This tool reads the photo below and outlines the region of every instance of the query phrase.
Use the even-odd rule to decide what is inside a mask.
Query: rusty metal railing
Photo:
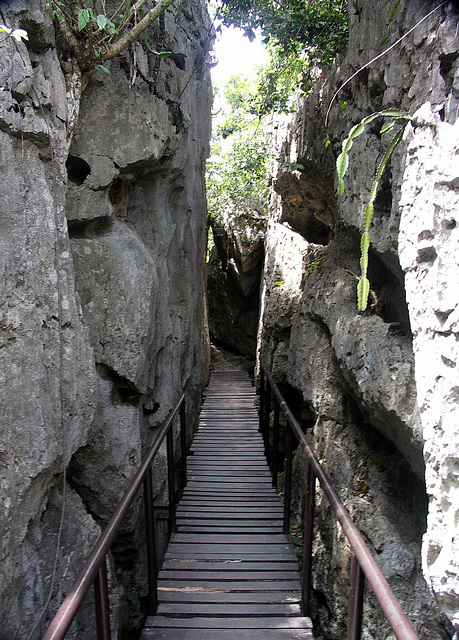
[[[295,436],[308,461],[307,486],[305,500],[305,513],[302,582],[302,607],[304,615],[309,615],[310,601],[315,490],[315,482],[317,478],[353,550],[350,575],[347,640],[360,640],[361,636],[364,583],[366,578],[371,586],[398,640],[419,640],[409,621],[345,507],[340,500],[328,477],[306,439],[299,424],[286,403],[268,370],[260,362],[260,430],[263,436],[267,455],[272,460],[273,486],[277,485],[279,428],[279,415],[281,409],[287,422],[286,436],[284,502],[284,533],[288,534],[290,527],[290,504],[292,481],[292,454],[291,437]],[[274,398],[272,435],[270,427],[271,399],[272,394]]]
[[[183,394],[159,432],[155,441],[134,477],[76,580],[41,640],[63,640],[78,610],[90,588],[94,583],[97,636],[97,640],[111,640],[109,608],[109,593],[107,577],[107,554],[111,547],[123,521],[135,498],[143,484],[147,551],[147,566],[149,590],[147,602],[147,615],[155,615],[157,606],[157,582],[156,549],[153,503],[152,463],[161,445],[166,437],[168,476],[169,511],[169,536],[175,529],[175,514],[176,510],[175,479],[176,471],[172,424],[179,411],[180,419],[181,478],[183,488],[187,483],[186,452],[185,396]]]

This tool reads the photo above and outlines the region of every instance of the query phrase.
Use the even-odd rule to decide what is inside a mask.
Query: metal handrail
[[[106,555],[111,547],[125,517],[142,485],[144,489],[149,593],[147,608],[149,616],[156,614],[157,596],[154,524],[152,478],[151,465],[165,437],[167,437],[167,449],[169,492],[169,533],[175,530],[175,460],[173,450],[173,432],[171,428],[175,417],[180,411],[181,469],[182,486],[186,486],[186,436],[185,413],[185,395],[183,394],[158,434],[144,461],[139,468],[85,564],[41,640],[63,640],[83,600],[94,582],[95,590],[97,636],[98,640],[110,640],[110,626],[106,561]]]
[[[290,428],[287,432],[285,488],[284,499],[284,532],[289,533],[289,522],[291,483],[291,451],[290,440],[292,431],[308,460],[308,480],[307,484],[303,566],[302,579],[302,601],[304,614],[309,615],[309,595],[311,580],[312,548],[315,484],[317,478],[325,494],[353,549],[350,584],[347,640],[359,640],[361,636],[362,608],[364,579],[366,577],[374,592],[398,640],[420,640],[415,632],[357,528],[332,485],[330,480],[307,441],[298,423],[281,394],[271,375],[264,365],[260,361],[260,429],[264,435],[266,449],[269,454],[269,415],[271,410],[270,401],[271,390],[274,395],[274,407],[278,406],[282,411]],[[274,429],[273,440],[277,440],[279,423],[278,411],[274,408]],[[273,466],[277,471],[277,450],[273,451]],[[269,385],[265,390],[265,377]],[[276,483],[275,476],[272,484]]]

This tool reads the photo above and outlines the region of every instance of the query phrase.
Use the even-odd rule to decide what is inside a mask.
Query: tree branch
[[[146,16],[126,34],[123,36],[109,47],[107,52],[103,54],[102,59],[104,61],[112,59],[118,55],[138,38],[149,26],[153,22],[163,13],[176,0],[159,0],[158,4],[153,9],[149,10]]]

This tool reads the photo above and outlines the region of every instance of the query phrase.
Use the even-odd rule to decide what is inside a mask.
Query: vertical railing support
[[[364,585],[365,577],[360,565],[354,552],[353,554],[351,564],[349,598],[348,619],[347,640],[360,640],[361,636]]]
[[[175,489],[175,466],[173,432],[172,426],[167,433],[166,439],[167,445],[167,455],[168,477],[169,514],[169,536],[176,531],[176,512]]]
[[[110,613],[109,606],[106,555],[100,566],[94,582],[95,607],[96,611],[96,618],[97,640],[111,640],[110,623]]]
[[[263,436],[266,454],[269,462],[269,450],[270,428],[271,400],[271,388],[268,383],[266,390],[265,399],[265,406],[264,427]]]
[[[147,615],[155,615],[158,603],[157,590],[157,573],[156,546],[155,521],[154,519],[153,498],[152,471],[150,466],[147,472],[144,481],[144,502],[146,530],[147,560],[147,569],[149,589],[147,603]]]
[[[289,534],[290,528],[290,503],[291,495],[292,473],[292,450],[291,441],[292,433],[289,426],[286,431],[286,452],[285,471],[284,494],[284,511],[283,528],[284,534]]]
[[[315,476],[311,466],[308,462],[307,479],[307,485],[305,498],[304,531],[303,554],[302,583],[302,610],[304,616],[308,616],[310,612],[311,575],[312,573],[312,553],[314,522],[315,494]]]
[[[275,398],[274,403],[274,422],[273,435],[272,458],[272,463],[273,487],[277,489],[278,464],[279,434],[279,419],[280,407],[278,402]]]
[[[187,484],[187,448],[186,425],[186,413],[185,400],[183,400],[180,409],[180,428],[181,450],[181,485],[182,483],[181,491],[183,491]]]
[[[260,367],[260,391],[259,395],[260,399],[259,414],[259,431],[262,435],[264,433],[265,415],[265,377],[264,372],[262,367]]]

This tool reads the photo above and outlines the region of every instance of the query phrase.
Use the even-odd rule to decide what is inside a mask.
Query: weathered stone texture
[[[393,49],[355,77],[339,92],[325,127],[325,114],[336,89],[361,66],[380,53],[392,2],[379,3],[376,21],[374,3],[363,1],[348,3],[351,28],[348,56],[326,73],[309,99],[300,104],[294,119],[280,124],[277,148],[278,166],[267,238],[258,351],[292,401],[341,497],[370,544],[384,572],[421,638],[449,638],[453,629],[436,602],[456,626],[459,612],[455,531],[457,527],[457,341],[455,322],[457,303],[457,194],[458,14],[452,3],[444,4]],[[371,232],[369,277],[374,294],[369,311],[359,315],[355,306],[363,212],[381,155],[390,141],[390,135],[380,135],[377,121],[353,143],[344,196],[336,202],[328,186],[335,176],[334,162],[349,128],[371,112],[390,107],[400,108],[415,116],[382,181]],[[340,638],[345,624],[349,552],[340,529],[330,519],[325,499],[320,497],[316,513],[324,532],[316,536],[314,562],[315,616],[326,638]],[[429,2],[400,2],[394,22],[391,43],[434,9]],[[364,638],[392,638],[370,594],[365,602]],[[299,514],[302,508],[303,463],[298,454],[296,503]],[[328,231],[318,234],[318,213],[330,211]],[[309,177],[316,166],[317,188]],[[323,143],[327,133],[332,144],[326,150]],[[287,170],[301,163],[306,170]],[[337,221],[330,214],[337,209]]]
[[[400,261],[405,273],[405,283],[413,333],[417,391],[422,420],[426,469],[426,486],[430,499],[427,531],[423,543],[423,570],[447,615],[459,628],[459,543],[456,533],[459,520],[459,377],[457,366],[459,354],[458,337],[458,292],[457,281],[459,273],[458,231],[459,189],[459,119],[453,124],[442,122],[427,103],[415,115],[417,120],[426,122],[426,126],[407,129],[405,138],[407,160],[401,188],[400,205],[402,212],[399,245]]]
[[[264,257],[263,230],[265,220],[261,218],[243,230],[236,215],[229,213],[211,221],[214,244],[208,263],[207,291],[208,296],[210,336],[216,341],[225,345],[234,351],[255,360],[259,312],[259,290]]]
[[[1,248],[0,387],[2,435],[0,447],[1,556],[0,607],[0,635],[19,639],[39,637],[81,567],[88,551],[120,498],[157,429],[185,388],[189,429],[193,429],[209,359],[205,312],[205,199],[203,170],[210,134],[210,82],[205,57],[214,34],[204,3],[195,0],[171,9],[166,19],[169,59],[160,61],[139,45],[110,64],[111,76],[93,77],[80,100],[78,75],[65,76],[60,66],[50,12],[42,4],[21,0],[2,4],[2,18],[8,26],[27,29],[30,43],[0,42],[0,238]],[[125,527],[122,547],[133,558],[142,556],[135,508]],[[72,634],[76,638],[93,636],[91,605]],[[124,590],[112,578],[114,634],[117,638],[119,599]],[[117,578],[142,595],[144,576]],[[156,492],[163,491],[164,459],[157,463]],[[49,606],[45,609],[57,549],[57,569]],[[152,43],[159,34],[153,28]]]

